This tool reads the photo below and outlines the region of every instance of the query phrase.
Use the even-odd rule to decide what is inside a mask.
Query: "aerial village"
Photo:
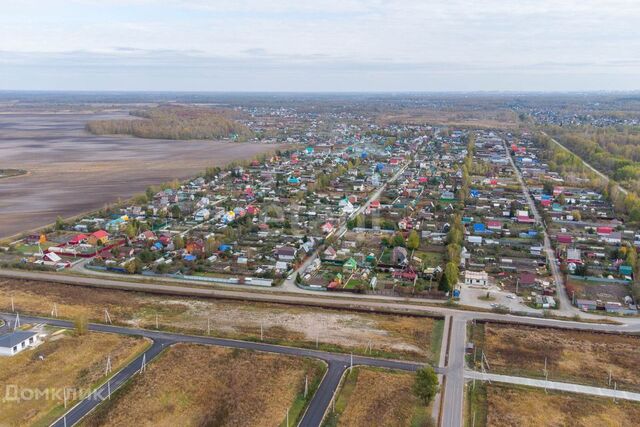
[[[445,300],[501,311],[555,310],[559,305],[550,263],[555,263],[564,278],[571,303],[583,310],[629,315],[638,313],[630,289],[640,237],[635,230],[625,228],[624,219],[591,181],[561,170],[545,149],[528,134],[415,126],[410,129],[387,129],[387,134],[403,132],[407,137],[393,138],[344,127],[342,137],[332,143],[292,143],[293,148],[222,169],[212,168],[190,182],[171,182],[125,203],[67,222],[59,221],[49,231],[25,236],[0,252],[0,262],[20,268],[80,271],[85,274],[143,276],[193,282],[202,285],[271,287]],[[551,246],[545,249],[545,230]]]

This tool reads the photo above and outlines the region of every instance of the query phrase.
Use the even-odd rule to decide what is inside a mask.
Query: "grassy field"
[[[412,426],[428,426],[433,425],[431,417],[431,406],[424,406],[412,392],[414,377],[413,373],[372,368],[355,367],[352,372],[346,374],[335,404],[335,412],[330,412],[323,427],[346,426],[360,426],[364,427],[375,426],[381,427]]]
[[[286,421],[286,412],[289,407],[289,425],[294,425],[306,406],[306,401],[301,395],[304,390],[305,375],[309,378],[310,389],[309,400],[324,374],[325,366],[319,361],[278,355],[189,344],[179,344],[170,348],[155,361],[149,364],[145,373],[136,377],[123,388],[114,394],[113,398],[85,420],[82,426],[117,426],[124,425],[147,426],[279,426]]]
[[[149,295],[124,291],[95,289],[76,286],[11,280],[0,280],[0,310],[11,311],[11,297],[18,312],[25,314],[50,315],[55,302],[59,316],[72,319],[81,316],[100,322],[104,321],[104,308],[108,310],[115,324],[155,329],[156,315],[161,329],[206,335],[209,324],[212,335],[240,339],[259,340],[261,324],[265,341],[296,346],[315,347],[317,336],[320,349],[368,354],[375,356],[408,359],[435,363],[439,355],[442,321],[428,318],[361,313],[282,305]],[[367,351],[370,341],[372,352]]]
[[[640,337],[546,328],[492,324],[477,324],[472,331],[472,339],[477,348],[476,367],[480,366],[480,353],[483,349],[488,360],[490,372],[538,378],[544,378],[545,359],[550,380],[580,383],[602,387],[608,387],[609,372],[619,389],[640,391],[640,381],[635,372],[640,361]]]
[[[470,427],[474,424],[472,416],[475,412],[475,427],[489,426],[494,427],[536,427],[555,426],[614,427],[635,425],[640,416],[640,404],[636,402],[607,399],[592,396],[552,391],[546,392],[542,389],[496,383],[484,384],[477,382],[475,391],[468,387],[465,426]],[[469,406],[469,398],[476,403]]]
[[[48,425],[64,412],[63,395],[59,400],[55,392],[67,387],[71,390],[86,390],[92,388],[104,380],[107,356],[111,356],[112,367],[114,371],[122,367],[149,344],[145,339],[108,334],[93,333],[77,336],[64,332],[50,336],[41,346],[31,350],[27,350],[15,356],[0,358],[0,384],[17,386],[19,390],[50,390],[50,396],[33,399],[25,392],[26,400],[14,401],[0,400],[0,426],[19,426],[28,425],[43,426]],[[69,391],[68,397],[70,404],[73,396],[83,397],[78,393]]]

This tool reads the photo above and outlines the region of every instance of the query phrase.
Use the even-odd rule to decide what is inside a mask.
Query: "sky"
[[[274,91],[376,91],[385,92],[420,91],[623,91],[640,89],[640,0],[224,0],[0,0],[0,90]]]

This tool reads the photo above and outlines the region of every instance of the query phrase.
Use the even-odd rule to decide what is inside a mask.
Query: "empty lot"
[[[377,426],[381,427],[418,426],[436,425],[431,423],[431,407],[423,404],[414,394],[412,390],[415,374],[406,372],[371,368],[364,368],[358,367],[346,375],[335,406],[335,412],[330,412],[323,427],[346,426],[362,427]]]
[[[477,383],[475,392],[479,398],[475,401],[480,402],[477,406],[467,407],[466,427],[474,425],[473,414],[475,414],[475,427],[489,426],[494,427],[551,427],[560,426],[583,427],[616,427],[637,425],[637,421],[640,416],[640,403],[628,401],[607,399],[579,394],[566,393],[534,388],[493,383]]]
[[[64,412],[63,399],[58,391],[65,387],[69,389],[68,396],[69,401],[85,396],[104,377],[107,357],[111,357],[112,367],[115,372],[136,354],[142,351],[149,343],[144,339],[110,334],[92,333],[80,336],[64,333],[52,337],[36,349],[28,350],[11,357],[0,357],[0,383],[3,389],[0,401],[0,426],[48,425]],[[30,398],[34,395],[29,390],[51,391],[48,398],[46,394],[38,398]],[[4,397],[18,396],[21,400],[4,400]],[[7,385],[20,392],[16,393],[4,389]]]
[[[98,322],[104,321],[104,308],[108,310],[114,322],[122,325],[155,329],[157,316],[159,328],[206,335],[209,325],[212,335],[223,337],[243,339],[260,339],[261,324],[265,341],[296,346],[315,347],[316,337],[321,348],[329,350],[350,351],[378,356],[437,362],[442,334],[443,321],[430,318],[362,313],[274,304],[241,302],[222,300],[172,297],[113,290],[106,290],[70,285],[0,279],[0,310],[10,311],[13,297],[15,309],[21,313],[49,315],[55,302],[59,316],[71,319],[83,316]]]
[[[530,377],[544,378],[545,358],[549,380],[580,383],[607,388],[609,373],[619,389],[636,391],[640,390],[640,381],[635,373],[640,362],[640,337],[633,336],[535,327],[494,324],[489,323],[485,325],[477,324],[474,331],[474,341],[478,347],[478,352],[484,349],[491,372]]]
[[[317,384],[325,371],[322,362],[307,359],[199,345],[177,344],[161,355],[159,359],[149,364],[146,371],[137,377],[83,422],[83,426],[120,426],[124,425],[147,426],[279,426],[285,421],[287,409],[292,408],[304,389],[305,376],[311,384]],[[290,425],[294,425],[298,415],[290,412]],[[301,414],[304,405],[295,405],[298,409]]]
[[[107,203],[142,192],[149,186],[174,179],[186,179],[211,166],[219,166],[235,160],[249,159],[261,153],[276,149],[275,145],[239,144],[210,141],[180,141],[141,139],[123,136],[94,136],[83,130],[87,120],[98,118],[128,117],[125,110],[107,113],[5,113],[0,114],[0,169],[25,169],[28,174],[4,179],[0,185],[0,239],[37,227],[52,223],[58,215],[66,217],[101,208]]]

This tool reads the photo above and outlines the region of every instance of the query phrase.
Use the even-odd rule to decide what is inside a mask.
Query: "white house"
[[[285,262],[281,261],[277,261],[275,265],[275,270],[277,274],[281,274],[287,271],[288,269],[288,264]]]
[[[351,202],[346,198],[344,198],[339,202],[339,206],[342,210],[343,214],[349,214],[354,213],[355,209]]]
[[[196,221],[200,222],[208,220],[210,217],[210,212],[208,209],[204,208],[197,211],[194,216]]]
[[[488,285],[488,273],[483,271],[479,272],[470,271],[466,270],[465,273],[465,285],[485,287]]]
[[[28,331],[17,331],[1,336],[0,337],[0,356],[12,356],[19,353],[25,349],[35,347],[38,343],[37,333]]]

